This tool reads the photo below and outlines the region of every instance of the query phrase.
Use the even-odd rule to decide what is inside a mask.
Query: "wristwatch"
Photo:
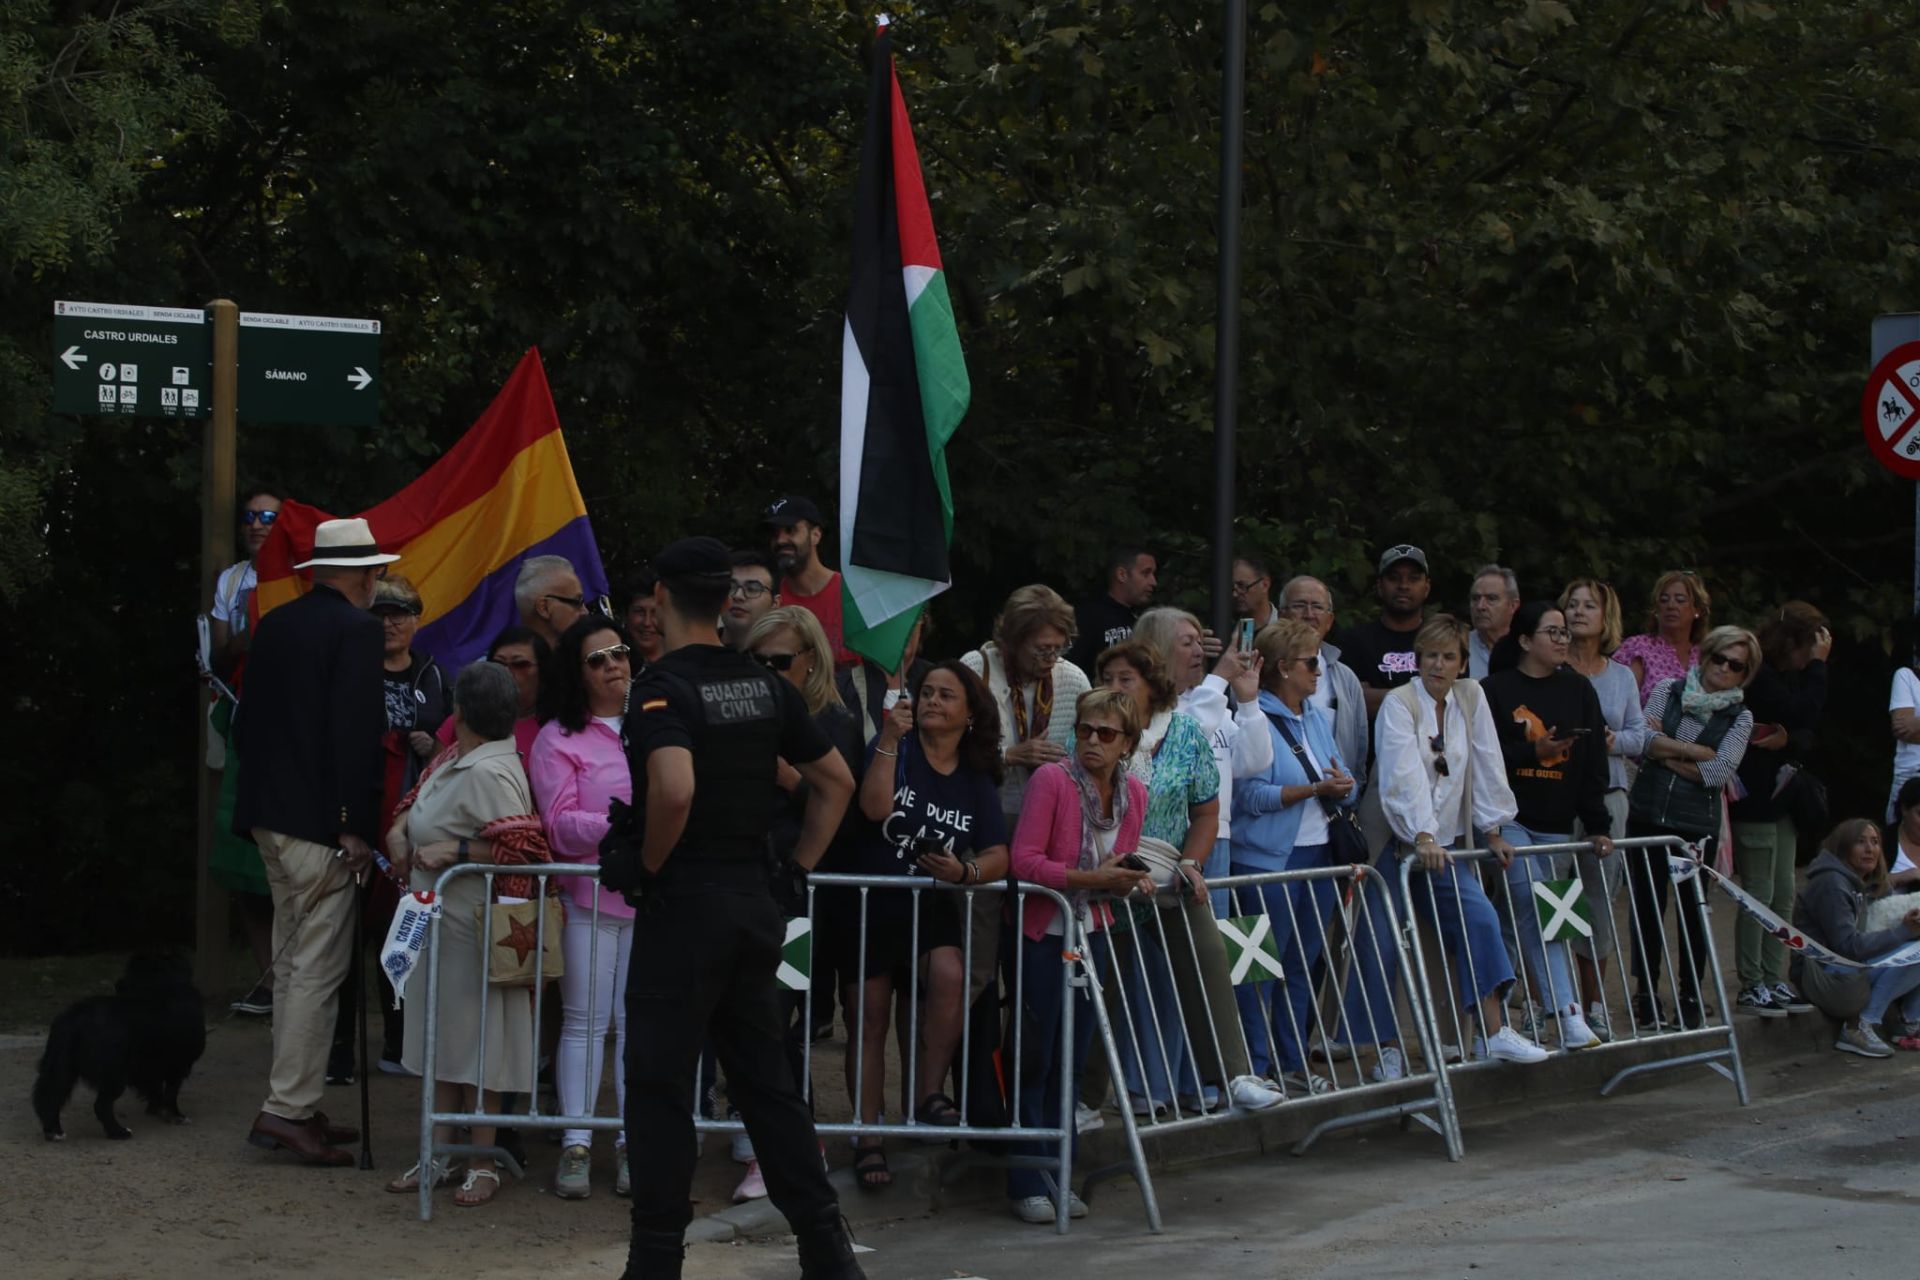
[[[1179,865],[1183,867],[1189,867],[1197,869],[1201,869],[1202,865],[1198,860],[1183,857],[1179,859]]]
[[[464,865],[470,861],[470,847],[468,838],[459,838],[457,845],[457,862]]]

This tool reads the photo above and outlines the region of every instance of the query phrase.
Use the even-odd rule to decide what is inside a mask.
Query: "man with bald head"
[[[1336,747],[1356,781],[1356,790],[1365,786],[1368,765],[1369,723],[1364,694],[1357,675],[1340,660],[1342,651],[1327,640],[1336,618],[1331,591],[1322,581],[1305,574],[1290,578],[1283,586],[1277,607],[1280,615],[1307,623],[1315,629],[1320,638],[1321,678],[1309,701],[1320,707],[1333,726]]]

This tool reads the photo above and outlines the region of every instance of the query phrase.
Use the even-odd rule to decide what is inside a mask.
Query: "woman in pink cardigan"
[[[603,616],[591,613],[571,625],[561,637],[549,669],[554,717],[541,728],[529,753],[527,773],[556,861],[593,864],[599,861],[599,846],[608,829],[610,800],[631,801],[631,775],[620,736],[631,677],[631,651],[623,631]],[[568,876],[560,880],[567,907],[562,946],[565,968],[560,980],[563,1020],[554,1077],[564,1115],[588,1115],[599,1093],[609,1020],[616,1026],[615,1084],[620,1113],[624,1116],[625,993],[635,914],[620,894],[600,891],[596,877]],[[566,1129],[553,1189],[559,1198],[584,1199],[590,1194],[591,1129]],[[616,1137],[615,1192],[625,1195],[630,1180],[624,1132]]]
[[[1015,876],[1063,892],[1079,917],[1090,949],[1104,950],[1111,911],[1104,903],[1090,903],[1090,894],[1124,895],[1151,885],[1146,872],[1121,865],[1121,860],[1136,851],[1148,799],[1143,785],[1126,774],[1122,765],[1137,744],[1140,728],[1133,698],[1123,692],[1101,689],[1081,694],[1075,707],[1074,751],[1067,761],[1043,765],[1031,777],[1010,851]],[[1078,1076],[1090,1043],[1095,1018],[1085,988],[1075,995],[1073,1058],[1063,1062],[1058,1040],[1066,987],[1062,951],[1067,925],[1052,900],[1037,895],[1026,899],[1021,940],[1024,994],[1019,1114],[1022,1125],[1049,1129],[1074,1120],[1060,1113],[1062,1072]],[[1029,1223],[1052,1223],[1057,1215],[1044,1173],[1037,1169],[1013,1169],[1008,1172],[1008,1192],[1015,1215]],[[1085,1216],[1085,1203],[1064,1187],[1071,1217]],[[1048,1143],[1015,1148],[1043,1158],[1051,1153]]]

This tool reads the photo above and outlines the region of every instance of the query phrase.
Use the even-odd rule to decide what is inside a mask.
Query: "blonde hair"
[[[1737,645],[1745,645],[1749,652],[1747,667],[1740,680],[1740,687],[1745,688],[1754,678],[1763,659],[1763,654],[1759,641],[1752,631],[1745,628],[1727,625],[1715,628],[1699,641],[1699,659],[1702,669],[1715,654],[1720,654]]]
[[[745,641],[749,650],[778,631],[791,631],[811,659],[810,667],[800,689],[810,714],[817,715],[830,706],[843,705],[834,682],[833,656],[823,629],[811,611],[799,606],[785,606],[772,609],[755,622]]]
[[[1468,655],[1468,639],[1470,629],[1467,623],[1450,614],[1439,614],[1425,622],[1415,635],[1413,647],[1416,658],[1432,652],[1439,652],[1443,646],[1450,646],[1465,666]]]
[[[1109,715],[1117,721],[1131,746],[1137,744],[1141,728],[1137,705],[1132,695],[1115,689],[1093,688],[1080,695],[1075,706],[1076,722],[1094,714]]]
[[[1190,612],[1169,606],[1161,606],[1147,610],[1135,622],[1131,638],[1152,645],[1167,663],[1171,664],[1177,626],[1183,623],[1192,626],[1197,636],[1205,631],[1198,618]]]
[[[1698,646],[1711,626],[1711,597],[1699,575],[1691,570],[1670,570],[1657,578],[1650,599],[1647,634],[1659,635],[1658,601],[1670,585],[1677,583],[1685,585],[1692,600],[1696,613],[1690,632],[1689,640]]]
[[[1871,819],[1853,818],[1841,822],[1829,833],[1822,845],[1823,850],[1831,853],[1851,869],[1851,851],[1862,840],[1867,830],[1877,826]],[[1862,877],[1863,885],[1870,897],[1883,897],[1890,891],[1889,880],[1885,862],[1881,858],[1868,874]]]
[[[1263,661],[1262,684],[1271,690],[1277,689],[1282,670],[1288,660],[1318,653],[1320,646],[1319,632],[1311,625],[1297,619],[1283,617],[1261,629],[1255,638],[1255,650]]]
[[[1624,638],[1624,626],[1617,594],[1610,585],[1593,577],[1581,577],[1568,582],[1558,597],[1557,606],[1565,615],[1571,596],[1575,591],[1583,588],[1593,595],[1601,608],[1602,620],[1598,651],[1601,656],[1608,656],[1617,650]]]
[[[370,605],[387,604],[398,604],[408,607],[417,617],[423,610],[422,598],[411,580],[402,575],[391,574],[376,582],[374,594]]]

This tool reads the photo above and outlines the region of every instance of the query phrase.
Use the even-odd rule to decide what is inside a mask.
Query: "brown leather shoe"
[[[359,1130],[355,1128],[331,1125],[324,1113],[317,1112],[305,1122],[311,1126],[322,1136],[322,1140],[329,1144],[347,1144],[358,1140],[360,1136]]]
[[[323,1130],[309,1121],[293,1121],[262,1111],[256,1117],[247,1140],[253,1145],[270,1150],[282,1148],[292,1151],[306,1163],[338,1167],[351,1166],[355,1157],[349,1151],[329,1145],[323,1140]]]

